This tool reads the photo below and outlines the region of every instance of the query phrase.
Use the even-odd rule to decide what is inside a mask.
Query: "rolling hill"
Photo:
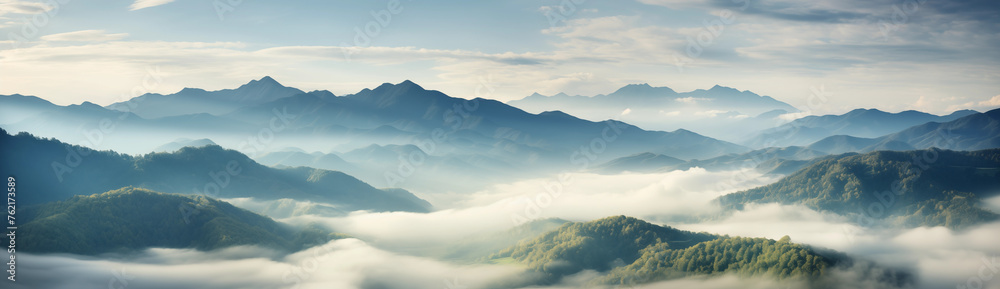
[[[594,279],[591,283],[630,285],[694,276],[706,276],[726,274],[735,274],[742,277],[772,277],[780,279],[792,278],[809,282],[827,282],[824,278],[827,270],[836,266],[849,265],[853,260],[839,253],[814,249],[809,246],[792,243],[787,237],[777,241],[763,238],[742,238],[690,232],[654,225],[638,219],[622,216],[616,216],[583,223],[566,223],[557,229],[492,255],[486,260],[496,263],[516,263],[525,265],[529,271],[540,274],[540,278],[531,282],[546,284],[558,282],[561,278],[586,270],[593,270],[604,274]],[[892,281],[905,282],[903,275]]]
[[[76,196],[68,200],[29,207],[21,211],[20,216],[24,222],[19,231],[24,241],[18,243],[18,250],[34,253],[68,253],[90,255],[115,252],[122,253],[151,248],[192,248],[200,250],[211,250],[242,245],[253,245],[292,252],[344,237],[316,227],[299,229],[278,223],[268,218],[210,198],[160,193],[138,188],[127,187],[103,193],[86,196]],[[189,211],[178,209],[187,207]]]
[[[882,222],[909,227],[924,226],[944,226],[954,229],[961,229],[994,220],[1000,219],[1000,214],[979,207],[980,200],[996,195],[1000,186],[1000,149],[964,152],[935,149],[913,151],[880,151],[863,154],[851,153],[818,161],[772,184],[720,197],[719,202],[726,208],[739,209],[746,203],[766,203],[801,204],[813,209],[832,212],[847,216],[863,225],[874,225]]]

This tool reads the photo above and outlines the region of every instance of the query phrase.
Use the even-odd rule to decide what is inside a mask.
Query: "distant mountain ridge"
[[[882,150],[905,150],[933,148],[938,148],[954,150],[980,150],[994,148],[1000,148],[1000,109],[996,109],[983,113],[974,113],[946,122],[930,122],[917,125],[889,134],[875,138],[867,138],[840,136],[831,136],[820,140],[810,145],[813,149],[825,151],[833,154],[845,152],[868,152]]]
[[[680,151],[693,158],[711,157],[746,150],[738,145],[713,139],[686,130],[669,132],[643,130],[619,121],[589,121],[558,112],[532,114],[491,99],[465,99],[450,97],[438,91],[427,90],[408,80],[395,84],[385,83],[373,89],[364,89],[355,94],[337,96],[325,91],[305,93],[282,86],[272,79],[264,77],[235,89],[210,92],[190,88],[174,95],[143,95],[128,103],[137,106],[123,111],[103,109],[96,105],[60,107],[52,105],[26,119],[5,121],[4,128],[11,131],[29,131],[63,139],[78,139],[79,131],[66,129],[69,125],[96,124],[105,119],[115,120],[115,132],[137,133],[168,130],[171,134],[157,134],[153,148],[179,138],[199,139],[209,138],[218,143],[233,147],[245,138],[273,125],[271,121],[276,115],[294,116],[293,122],[280,127],[283,134],[298,137],[323,138],[342,145],[394,144],[415,143],[432,137],[435,130],[445,132],[445,139],[439,144],[446,153],[481,154],[482,148],[502,147],[491,151],[497,157],[523,162],[557,155],[560,160],[569,159],[568,152],[586,145],[596,137],[612,137],[603,131],[610,126],[621,132],[615,144],[600,155],[622,156],[648,151]],[[105,137],[105,143],[117,144],[126,142],[116,133]],[[262,87],[278,91],[259,98]],[[311,147],[307,150],[329,151],[332,147]],[[157,104],[176,101],[177,105]],[[124,102],[109,107],[121,108]],[[351,138],[362,139],[353,144]],[[228,135],[236,135],[237,139],[230,139]]]
[[[181,138],[169,143],[165,144],[154,149],[153,152],[165,152],[170,153],[181,149],[185,147],[201,147],[211,145],[218,145],[209,139],[200,139],[196,140]]]
[[[562,93],[551,96],[547,96],[536,93],[521,99],[507,102],[509,104],[532,111],[559,110],[564,107],[578,105],[585,107],[595,108],[606,107],[613,113],[618,113],[627,108],[638,109],[652,107],[658,109],[670,109],[674,107],[681,107],[687,104],[694,104],[700,101],[711,104],[704,108],[727,111],[738,111],[745,114],[756,115],[775,110],[784,110],[790,112],[799,111],[790,105],[767,96],[761,96],[749,91],[740,91],[732,88],[716,85],[709,89],[700,89],[689,92],[679,93],[668,87],[654,87],[644,82],[643,84],[629,84],[607,95],[600,94],[593,96],[570,96]]]
[[[189,114],[206,113],[214,115],[219,115],[230,112],[242,106],[264,103],[291,96],[304,93],[298,89],[284,86],[269,76],[266,76],[258,80],[254,80],[235,89],[227,89],[216,91],[210,91],[194,88],[186,88],[176,93],[167,95],[157,94],[145,94],[129,100],[108,105],[107,108],[122,111],[128,111],[145,118],[156,118]]]
[[[775,128],[765,130],[742,144],[752,147],[760,148],[767,147],[806,146],[827,137],[838,135],[845,135],[860,138],[874,138],[901,131],[910,127],[931,122],[946,122],[979,113],[971,110],[959,110],[948,115],[940,116],[910,110],[897,113],[890,113],[875,109],[856,109],[841,115],[806,116]]]
[[[545,111],[560,110],[584,119],[599,120],[614,118],[636,125],[645,129],[671,131],[681,128],[696,131],[703,134],[728,141],[740,140],[749,132],[772,127],[781,121],[777,116],[800,111],[794,107],[770,97],[718,85],[711,88],[679,93],[668,87],[655,87],[644,83],[627,85],[607,95],[602,94],[593,96],[570,96],[563,93],[547,96],[536,93],[522,99],[506,102],[509,104],[534,113]]]

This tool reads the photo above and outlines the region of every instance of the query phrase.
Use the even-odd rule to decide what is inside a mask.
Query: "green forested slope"
[[[323,243],[342,236],[316,227],[297,229],[276,222],[268,218],[210,198],[160,193],[138,188],[127,187],[121,189],[88,196],[76,196],[68,200],[29,207],[21,210],[20,216],[24,222],[19,231],[24,241],[18,248],[23,251],[37,253],[54,253],[97,254],[109,252],[124,252],[152,247],[181,248],[192,248],[207,250],[239,245],[255,245],[283,250],[296,250]]]
[[[649,282],[695,275],[707,275],[731,273],[743,276],[763,276],[781,278],[799,278],[810,280],[822,277],[826,269],[837,263],[842,257],[827,257],[807,246],[792,243],[786,238],[779,241],[760,238],[742,238],[690,232],[654,225],[632,217],[615,216],[584,223],[568,223],[555,230],[492,255],[490,261],[497,263],[513,262],[525,265],[530,271],[542,274],[542,283],[555,283],[562,277],[585,270],[592,270],[609,273],[598,281],[602,283],[625,284],[639,280]]]
[[[691,275],[706,275],[732,273],[743,277],[762,276],[781,278],[796,278],[813,279],[821,277],[826,269],[836,262],[835,260],[818,254],[807,246],[793,243],[786,237],[779,241],[762,238],[750,238],[732,237],[703,242],[687,248],[672,248],[667,242],[643,248],[641,257],[629,265],[615,269],[606,277],[609,283],[628,283],[633,280],[659,280],[684,277]]]
[[[801,204],[813,209],[828,211],[849,216],[866,226],[882,219],[894,224],[909,226],[946,226],[955,230],[998,219],[999,215],[978,206],[980,200],[1000,193],[1000,149],[964,152],[935,149],[902,152],[886,151],[846,155],[821,161],[808,166],[772,184],[720,197],[719,202],[727,209],[741,209],[746,203],[768,203]]]

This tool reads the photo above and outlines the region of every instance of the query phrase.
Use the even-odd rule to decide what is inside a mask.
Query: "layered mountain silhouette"
[[[910,127],[897,132],[874,138],[864,138],[839,135],[827,137],[809,145],[809,148],[833,154],[848,152],[866,152],[882,150],[904,150],[934,148],[939,148],[955,150],[979,150],[1000,147],[1000,109],[995,109],[984,113],[975,113],[946,122],[930,122]]]
[[[978,113],[971,110],[960,110],[944,116],[939,116],[911,110],[897,113],[890,113],[875,109],[857,109],[841,115],[806,116],[775,128],[765,130],[742,144],[752,147],[768,147],[805,146],[834,135],[844,135],[859,138],[874,138],[897,132],[910,127],[931,122],[947,122]]]
[[[673,111],[694,107],[705,110],[735,111],[749,115],[757,115],[776,110],[783,110],[789,112],[799,111],[790,105],[767,96],[761,96],[748,91],[741,91],[731,88],[717,85],[707,90],[700,89],[689,92],[679,93],[668,87],[654,87],[647,84],[632,84],[623,87],[608,95],[584,96],[570,96],[562,93],[551,96],[546,96],[536,93],[519,100],[510,101],[509,104],[531,111],[546,111],[569,107],[576,109],[604,109],[611,115],[617,115],[625,109],[649,109]],[[570,113],[578,113],[570,109]]]
[[[123,155],[112,151],[97,151],[85,147],[69,145],[52,139],[41,139],[26,133],[11,136],[3,130],[0,140],[4,147],[0,154],[3,167],[15,169],[22,190],[36,193],[22,195],[18,203],[27,205],[64,200],[76,195],[90,195],[129,186],[145,188],[163,192],[206,196],[216,198],[251,197],[262,200],[293,199],[329,203],[345,210],[403,211],[427,212],[431,207],[428,203],[405,191],[377,189],[349,175],[339,172],[304,167],[277,169],[261,165],[241,153],[212,145],[197,148],[187,147],[172,153],[154,153],[138,156]]]
[[[195,140],[182,138],[169,143],[162,145],[158,147],[153,150],[155,152],[173,152],[181,149],[185,147],[201,147],[211,145],[218,145],[209,139],[199,139]]]
[[[174,94],[167,95],[157,94],[145,94],[129,100],[112,104],[106,107],[111,109],[133,113],[144,118],[155,118],[203,113],[219,115],[231,112],[241,107],[251,105],[264,103],[303,93],[303,91],[282,85],[271,77],[264,77],[258,80],[254,80],[235,89],[228,89],[216,91],[210,91],[194,88],[186,88]]]
[[[672,131],[681,128],[697,131],[713,137],[732,141],[737,140],[750,132],[775,126],[780,120],[778,116],[799,111],[790,105],[767,96],[761,96],[749,91],[742,91],[717,85],[707,90],[703,89],[679,93],[668,87],[654,87],[647,84],[630,84],[606,95],[586,96],[570,96],[563,93],[551,96],[536,94],[507,103],[531,112],[558,110],[589,120],[619,119],[647,129]]]
[[[921,116],[927,118],[955,118],[954,120],[942,123],[930,122],[909,127],[890,134],[874,138],[868,138],[845,135],[835,135],[826,137],[804,146],[770,147],[737,154],[730,154],[702,160],[695,159],[679,162],[661,162],[651,161],[657,154],[645,153],[619,158],[599,165],[594,171],[604,173],[619,173],[624,171],[643,172],[666,171],[699,167],[715,170],[756,169],[762,172],[784,174],[792,173],[805,166],[836,155],[854,152],[893,151],[905,151],[918,149],[937,148],[956,150],[978,150],[994,148],[1000,148],[1000,110],[994,110],[984,113],[978,113],[971,111],[959,111],[948,116],[940,117],[918,112],[906,112],[898,114],[890,114],[874,110],[855,110],[855,115],[876,115],[902,122],[899,118],[904,115]],[[883,127],[878,124],[866,124],[853,117],[847,118],[841,116],[805,117],[819,123],[823,119],[840,121],[842,125]],[[867,130],[858,128],[859,132]],[[962,117],[956,117],[964,114],[969,114]]]
[[[598,122],[584,120],[556,111],[532,114],[494,100],[486,99],[469,100],[450,97],[438,91],[426,90],[409,80],[396,84],[383,84],[374,89],[365,89],[355,94],[338,97],[332,95],[304,94],[257,106],[243,108],[227,116],[250,123],[267,121],[275,108],[302,115],[296,123],[296,129],[331,131],[345,130],[345,128],[377,130],[388,140],[389,136],[402,136],[391,139],[397,142],[404,141],[419,145],[414,139],[433,140],[435,131],[446,136],[434,150],[460,154],[488,152],[515,162],[532,162],[536,159],[557,158],[564,160],[569,159],[569,153],[582,146],[588,146],[594,139],[618,136],[601,154],[626,155],[639,152],[637,148],[646,147],[656,151],[674,151],[692,157],[703,157],[745,150],[740,146],[712,139],[684,130],[671,132],[647,131],[618,121]],[[397,130],[417,135],[399,134]]]
[[[681,165],[686,163],[685,161],[672,157],[666,155],[650,153],[647,152],[615,159],[596,167],[593,171],[604,173],[619,173],[627,171],[636,172],[649,172],[671,170]]]
[[[707,137],[687,130],[677,130],[670,132],[645,130],[619,121],[588,121],[557,111],[532,114],[494,100],[453,98],[437,91],[425,89],[410,81],[393,84],[388,83],[350,95],[337,96],[326,91],[299,93],[265,77],[236,89],[211,92],[191,89],[168,95],[143,95],[128,103],[115,104],[105,108],[92,104],[58,106],[30,96],[0,96],[2,106],[31,107],[33,112],[0,117],[0,122],[7,131],[28,131],[44,137],[53,137],[76,144],[94,147],[111,148],[131,154],[149,152],[162,145],[182,138],[191,139],[209,138],[219,144],[255,156],[296,146],[308,151],[344,152],[372,145],[418,145],[430,155],[476,155],[502,160],[510,165],[533,168],[543,163],[556,164],[564,167],[581,165],[572,163],[571,157],[582,152],[599,157],[589,163],[645,152],[679,155],[685,158],[706,158],[747,151],[741,146]],[[162,101],[183,103],[205,101],[226,104],[187,104],[170,107],[156,103]],[[93,132],[105,125],[110,128],[95,137]],[[255,145],[260,139],[272,140],[264,145]],[[126,110],[122,105],[134,105]]]

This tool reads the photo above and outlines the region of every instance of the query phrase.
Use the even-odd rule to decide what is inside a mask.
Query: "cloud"
[[[728,111],[718,110],[709,110],[707,111],[702,111],[694,112],[694,115],[698,116],[702,116],[710,118],[713,118],[719,115],[726,114],[730,113]]]
[[[129,6],[131,12],[132,11],[158,6],[170,3],[176,0],[135,0],[135,2]]]
[[[999,214],[1000,214],[1000,196],[997,196],[983,200],[983,202],[982,206],[987,209]]]
[[[291,288],[296,285],[302,288],[483,288],[499,280],[520,279],[523,268],[519,266],[457,263],[428,258],[430,249],[446,251],[471,237],[503,231],[514,226],[512,216],[519,215],[528,218],[555,217],[578,221],[586,221],[613,215],[635,216],[681,229],[739,236],[777,239],[788,234],[793,241],[837,250],[865,260],[872,260],[885,267],[911,270],[918,279],[917,288],[949,288],[976,276],[986,260],[992,265],[1000,254],[1000,245],[995,240],[1000,221],[956,233],[943,227],[904,229],[859,227],[840,215],[815,211],[799,205],[753,204],[724,218],[700,221],[673,218],[717,212],[711,200],[720,195],[772,182],[777,178],[746,171],[712,172],[695,168],[685,171],[643,174],[600,175],[581,173],[502,184],[471,195],[454,195],[454,207],[430,213],[375,213],[359,211],[341,217],[297,216],[280,220],[294,225],[317,222],[359,238],[340,240],[289,255],[254,247],[237,247],[208,252],[185,249],[153,248],[136,255],[107,255],[96,258],[65,255],[23,255],[19,285],[31,288],[91,288],[125,280],[130,288]],[[698,276],[640,285],[634,288],[808,288],[807,283],[729,276]],[[859,266],[833,269],[827,272],[839,282],[833,288],[885,288],[872,283],[873,268]],[[573,276],[561,284],[531,288],[579,288],[601,273],[589,271]],[[240,200],[239,205],[262,207],[263,203]],[[987,283],[983,288],[997,288],[998,283]],[[75,278],[54,278],[50,276],[71,276]]]
[[[40,39],[44,41],[55,42],[103,42],[120,40],[130,36],[126,33],[109,34],[102,30],[81,30],[83,31],[78,31],[54,34],[42,36]]]
[[[637,15],[594,17],[576,16],[559,26],[541,30],[542,36],[551,38],[551,49],[510,52],[486,52],[460,49],[432,49],[417,47],[360,47],[283,45],[251,50],[246,47],[259,47],[259,43],[241,43],[244,47],[185,47],[185,43],[165,42],[113,41],[99,47],[39,41],[26,48],[0,51],[0,60],[7,69],[0,72],[0,78],[11,80],[0,85],[0,93],[34,94],[61,104],[78,103],[83,99],[109,105],[108,99],[132,88],[148,67],[155,64],[171,75],[158,92],[174,92],[186,86],[213,90],[231,88],[264,74],[286,79],[288,85],[307,90],[326,89],[338,94],[352,93],[394,79],[409,79],[456,97],[473,98],[482,78],[491,78],[497,90],[488,97],[500,100],[519,99],[534,92],[590,95],[614,91],[624,83],[647,82],[652,78],[676,79],[677,55],[684,55],[690,40],[709,30],[703,24],[719,17],[707,15],[702,19],[663,26]],[[684,66],[684,81],[669,84],[678,91],[710,87],[722,79],[733,79],[730,85],[772,96],[801,108],[811,105],[809,88],[825,85],[839,96],[807,110],[817,114],[841,113],[858,106],[895,110],[906,109],[919,94],[939,100],[952,95],[997,95],[991,80],[1000,62],[988,48],[1000,43],[1000,38],[982,22],[943,21],[929,25],[906,25],[892,31],[886,41],[876,23],[865,20],[831,23],[802,22],[791,26],[787,20],[738,14],[735,22],[726,26],[702,55]],[[946,113],[945,109],[970,108],[969,101],[949,101],[925,108],[929,113]],[[803,9],[839,11],[850,5],[806,3]],[[891,12],[892,4],[861,4],[858,9]],[[938,10],[925,6],[928,19]],[[870,103],[874,96],[886,100],[878,105]],[[122,41],[122,34],[111,34],[105,37]],[[769,2],[760,5],[781,6],[787,2]],[[167,51],[150,43],[168,47],[184,47]],[[60,79],[61,86],[44,85]],[[779,86],[767,84],[777,82],[788,84]],[[910,71],[926,71],[916,76]]]
[[[696,104],[699,102],[704,101],[708,101],[711,99],[706,98],[686,97],[682,98],[680,98],[674,99],[678,102],[679,102],[687,104]]]
[[[662,6],[677,10],[681,9],[698,8],[702,8],[709,4],[710,0],[640,0],[639,2],[650,5],[655,5]]]
[[[278,219],[283,218],[287,218],[310,214],[324,216],[340,216],[348,214],[343,210],[334,205],[319,202],[307,201],[300,201],[292,199],[265,200],[260,200],[253,198],[232,198],[230,199],[219,199],[235,206]]]
[[[776,178],[749,171],[710,172],[699,167],[688,170],[645,174],[629,173],[617,175],[602,175],[587,173],[576,173],[496,185],[489,189],[467,195],[455,196],[449,202],[455,207],[428,213],[388,212],[379,213],[356,212],[344,217],[325,218],[314,216],[299,216],[281,220],[293,224],[324,223],[334,230],[364,239],[382,247],[433,247],[464,240],[471,236],[502,232],[514,227],[522,221],[545,218],[559,218],[578,221],[586,221],[616,215],[625,215],[663,219],[710,214],[720,209],[712,200],[720,195],[772,182]]]
[[[995,107],[1000,106],[1000,95],[996,95],[989,99],[978,103],[978,106],[983,107]]]
[[[721,220],[675,225],[682,229],[740,236],[777,239],[785,235],[790,236],[793,242],[808,244],[844,252],[854,257],[876,262],[880,266],[913,272],[917,280],[916,288],[947,288],[963,285],[971,277],[975,277],[986,259],[993,263],[994,257],[1000,257],[1000,243],[995,242],[996,232],[1000,230],[1000,222],[989,223],[961,232],[955,232],[943,227],[922,227],[910,229],[861,227],[838,215],[812,210],[800,205],[754,204]],[[985,288],[1000,288],[1000,283],[993,283]],[[840,272],[846,276],[857,275],[857,272]]]
[[[5,0],[0,2],[0,16],[7,14],[37,14],[46,12],[51,10],[54,8],[44,3],[30,1],[14,0]]]
[[[983,111],[991,110],[1000,107],[1000,95],[987,98],[977,98],[961,96],[957,96],[941,98],[933,98],[924,96],[920,96],[904,108],[930,112],[942,115],[950,113],[959,110],[965,110],[969,109]],[[985,99],[978,101],[976,99]]]
[[[448,288],[447,284],[478,288],[504,277],[510,277],[522,270],[513,266],[487,265],[456,265],[430,259],[400,255],[375,248],[355,239],[343,239],[286,256],[275,256],[267,251],[252,247],[231,248],[221,252],[203,252],[187,249],[150,249],[136,256],[121,256],[109,259],[98,259],[69,255],[41,255],[23,254],[19,256],[25,260],[19,267],[18,282],[13,284],[15,288],[133,288],[435,288]],[[72,276],[75,278],[51,278],[54,276]]]

